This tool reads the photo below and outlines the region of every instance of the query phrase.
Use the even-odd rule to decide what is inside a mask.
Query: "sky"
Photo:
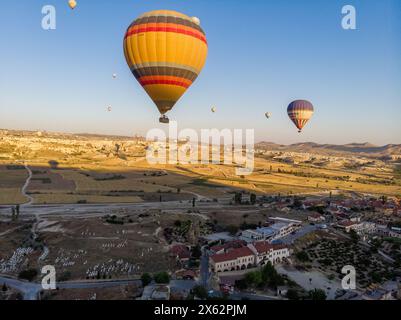
[[[197,130],[210,128],[255,129],[255,140],[287,144],[307,141],[338,144],[368,142],[380,145],[401,142],[401,0],[279,0],[163,0],[77,0],[78,6],[74,11],[70,10],[66,0],[21,0],[16,1],[3,1],[0,13],[0,128],[66,132],[129,135],[145,135],[152,128],[165,128],[158,123],[159,113],[153,103],[132,75],[125,61],[122,43],[127,26],[142,13],[158,9],[168,9],[199,17],[208,40],[209,54],[205,67],[198,79],[168,115],[170,119],[178,122],[179,129],[192,128]],[[288,104],[294,99],[307,99],[314,104],[316,113],[301,135],[286,114]],[[44,31],[41,26],[43,5],[55,5],[58,24],[56,30]],[[344,4],[356,7],[357,30],[344,30],[341,25],[343,15],[341,11]],[[265,112],[272,112],[272,118],[268,121],[264,116]],[[211,113],[211,106],[218,108],[216,114]],[[112,112],[107,112],[107,106],[112,106]],[[113,72],[119,76],[112,80]]]

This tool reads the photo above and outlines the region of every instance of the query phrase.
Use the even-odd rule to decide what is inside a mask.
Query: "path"
[[[26,203],[22,204],[22,207],[31,206],[33,203],[34,199],[28,193],[27,195],[27,190],[31,181],[33,174],[31,170],[27,164],[24,164],[24,166],[28,173],[28,176],[24,185],[22,188],[21,192],[23,196],[27,197],[30,200]]]
[[[34,200],[34,198],[27,193],[27,190],[31,181],[33,175],[32,171],[26,163],[25,162],[24,166],[28,173],[28,176],[26,181],[21,191],[22,194],[30,200],[26,203],[21,205],[21,210],[25,210],[29,207],[32,207]],[[32,227],[31,231],[33,236],[33,240],[36,240],[38,236],[37,232],[39,223],[40,223],[40,216],[38,212],[39,211],[34,211],[33,213],[35,217],[35,222],[32,226]],[[49,254],[49,248],[45,246],[44,245],[42,254],[38,259],[38,263],[45,260],[46,258]]]

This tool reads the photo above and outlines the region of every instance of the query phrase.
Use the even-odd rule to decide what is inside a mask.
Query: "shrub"
[[[20,272],[18,278],[21,279],[26,280],[30,282],[31,282],[35,279],[38,274],[37,270],[35,269],[27,269],[29,270],[24,270]]]
[[[166,272],[159,272],[161,273],[157,273],[154,277],[155,282],[159,284],[168,284],[170,281],[170,277],[168,273]]]
[[[150,284],[152,281],[153,280],[151,275],[148,273],[144,273],[141,277],[141,279],[143,287],[144,287]]]

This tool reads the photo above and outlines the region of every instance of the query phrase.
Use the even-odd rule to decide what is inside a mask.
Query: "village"
[[[288,146],[261,143],[255,147],[255,169],[251,176],[235,176],[236,166],[217,164],[150,166],[146,160],[146,151],[152,143],[141,138],[27,132],[3,130],[1,134],[0,158],[0,273],[1,299],[63,299],[122,299],[161,300],[204,299],[261,300],[354,300],[400,299],[401,236],[400,171],[397,146],[374,148],[370,145],[322,146],[305,144]],[[41,289],[41,268],[47,265],[55,266],[57,273],[57,290],[48,292]],[[355,288],[345,290],[342,282],[345,276],[343,268],[352,266],[355,270]]]

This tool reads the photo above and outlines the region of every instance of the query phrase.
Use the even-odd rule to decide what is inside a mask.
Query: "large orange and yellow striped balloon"
[[[208,48],[206,37],[197,18],[191,18],[178,12],[166,10],[159,10],[146,13],[137,18],[129,27],[126,33],[124,41],[124,51],[127,62],[133,74],[149,95],[163,115],[172,109],[176,103],[197,78],[203,68],[207,58]]]

